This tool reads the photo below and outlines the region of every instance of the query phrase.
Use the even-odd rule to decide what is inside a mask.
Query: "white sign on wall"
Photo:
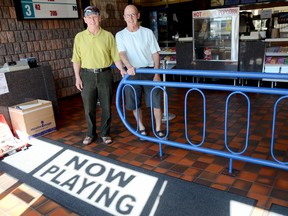
[[[21,19],[47,19],[68,18],[79,18],[78,10],[77,5],[77,1],[75,0],[21,0],[19,4],[19,0],[14,0],[15,8],[16,8],[17,16]]]

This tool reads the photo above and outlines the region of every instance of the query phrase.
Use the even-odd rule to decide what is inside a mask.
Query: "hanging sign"
[[[272,17],[272,10],[270,9],[266,10],[262,10],[260,14],[260,18],[263,19],[267,19]]]
[[[48,19],[69,18],[79,18],[78,10],[77,5],[77,1],[75,0],[21,0],[20,3],[16,0],[14,0],[14,4],[16,9],[17,17],[19,19]]]

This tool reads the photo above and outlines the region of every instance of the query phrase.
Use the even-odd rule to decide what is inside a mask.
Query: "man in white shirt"
[[[159,54],[160,48],[156,39],[153,33],[150,29],[140,26],[139,27],[138,21],[140,14],[137,8],[133,5],[129,5],[125,8],[123,17],[126,22],[127,27],[116,34],[116,40],[117,46],[122,62],[127,67],[127,72],[130,76],[129,79],[136,80],[148,80],[161,81],[161,78],[159,74],[136,74],[134,69],[141,68],[150,68],[159,69],[160,65],[160,58]],[[141,104],[142,93],[144,93],[145,101],[147,107],[150,107],[150,93],[153,87],[153,86],[132,85],[135,89],[137,98],[137,109],[135,103],[135,98],[133,90],[129,87],[125,88],[126,107],[128,110],[132,110],[135,117],[137,120],[137,114],[136,110],[138,110],[138,116],[139,132],[143,135],[147,135],[143,122]],[[153,93],[153,108],[155,120],[156,133],[160,138],[165,137],[165,133],[161,129],[161,120],[162,116],[161,105],[161,89],[156,89]]]

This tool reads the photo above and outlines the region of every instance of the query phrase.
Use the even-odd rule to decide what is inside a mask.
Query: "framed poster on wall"
[[[18,20],[33,19],[60,19],[79,18],[78,6],[77,5],[77,0],[19,0],[14,0],[14,3]]]

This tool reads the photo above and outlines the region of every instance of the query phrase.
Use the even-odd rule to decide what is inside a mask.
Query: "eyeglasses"
[[[137,14],[133,13],[131,14],[124,14],[125,18],[126,17],[134,18]]]
[[[84,11],[84,17],[88,16],[92,14],[94,14],[98,16],[100,15],[100,10],[95,6],[89,6],[85,8]]]

